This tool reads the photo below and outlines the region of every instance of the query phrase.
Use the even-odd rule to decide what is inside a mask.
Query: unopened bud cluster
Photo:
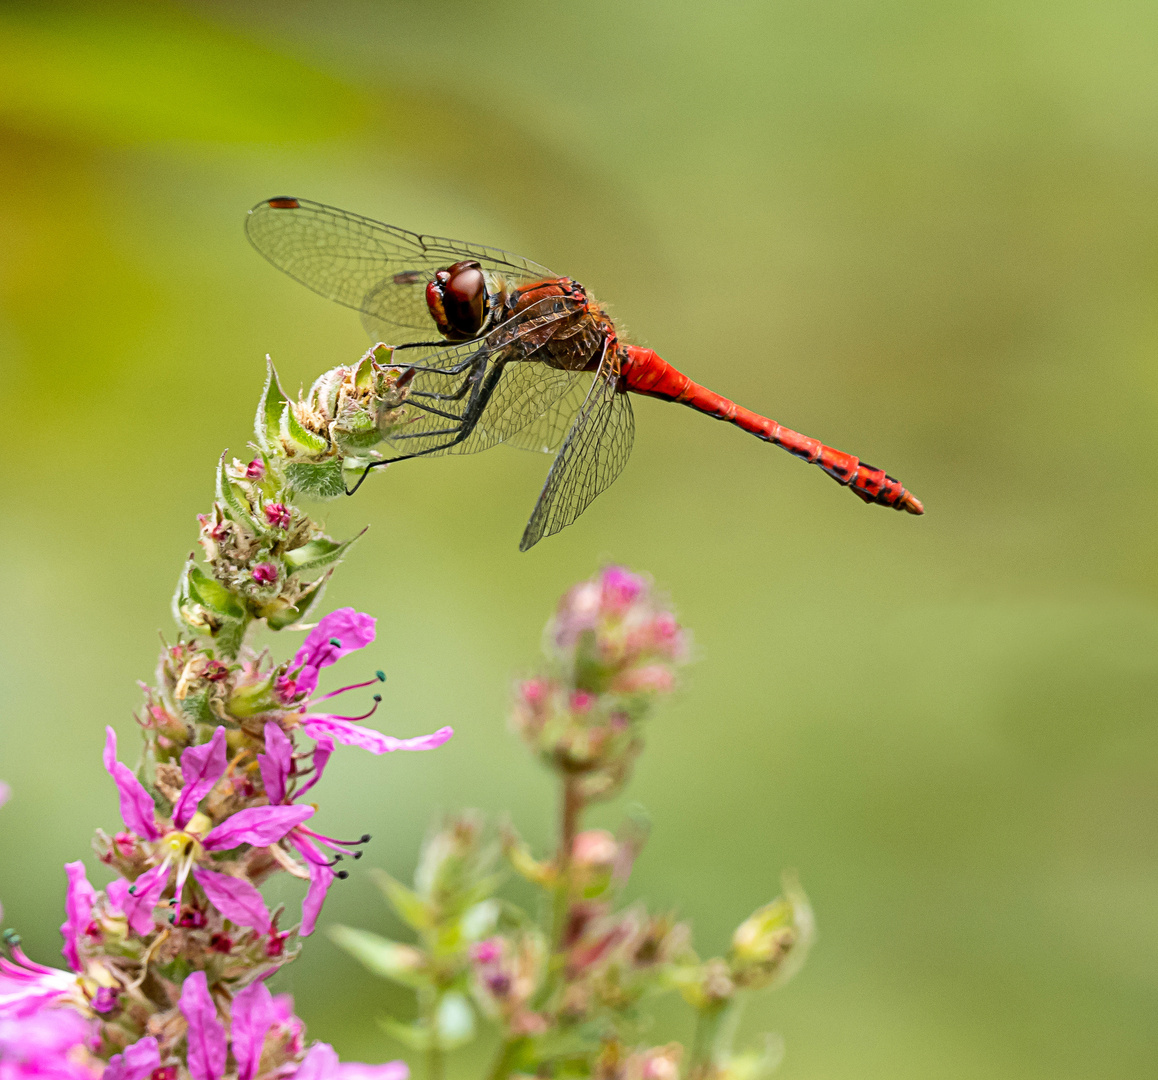
[[[642,746],[642,723],[657,700],[675,688],[675,667],[687,659],[688,636],[647,578],[612,565],[594,578],[576,585],[564,596],[543,637],[548,664],[543,674],[518,684],[512,724],[547,765],[582,777],[584,799],[602,798],[611,795],[628,779],[632,762]]]

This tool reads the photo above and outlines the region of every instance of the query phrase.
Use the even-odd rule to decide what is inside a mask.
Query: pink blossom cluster
[[[0,957],[0,1079],[94,1080],[254,1080],[263,1075],[304,1080],[405,1080],[406,1068],[400,1061],[381,1066],[342,1064],[326,1043],[307,1048],[290,999],[271,995],[264,981],[297,953],[297,941],[313,932],[330,885],[347,874],[337,866],[346,855],[358,858],[369,836],[344,841],[314,828],[317,807],[302,799],[319,782],[338,743],[379,753],[437,748],[454,733],[449,727],[415,739],[396,739],[327,709],[329,698],[383,678],[317,696],[320,671],[375,640],[375,619],[347,607],[322,618],[289,663],[272,669],[250,654],[228,665],[194,641],[168,650],[159,691],[150,693],[142,724],[148,748],[141,775],[118,760],[116,733],[108,727],[102,760],[117,789],[124,828],[110,838],[98,832],[98,851],[117,876],[99,892],[89,883],[83,862],[68,863],[62,952],[68,969],[51,968],[30,960],[11,936],[8,957]],[[269,911],[259,886],[278,870],[308,881],[298,926],[281,929],[282,910]],[[180,704],[197,694],[220,723],[192,723]]]
[[[549,664],[544,674],[518,684],[512,725],[550,765],[592,775],[587,796],[596,797],[616,789],[625,778],[628,766],[640,746],[640,723],[656,699],[675,688],[675,667],[688,658],[688,636],[648,578],[613,565],[566,592],[544,635]]]

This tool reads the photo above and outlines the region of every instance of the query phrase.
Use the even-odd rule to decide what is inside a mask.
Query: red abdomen
[[[896,480],[882,471],[862,463],[854,456],[837,450],[785,427],[770,419],[750,411],[694,382],[665,361],[652,350],[625,345],[621,350],[621,373],[626,389],[636,393],[681,403],[715,418],[729,422],[762,439],[782,447],[794,455],[819,466],[842,485],[850,487],[862,500],[917,514],[924,513],[922,504]]]

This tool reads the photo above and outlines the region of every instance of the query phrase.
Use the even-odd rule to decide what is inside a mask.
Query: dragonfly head
[[[426,303],[441,335],[452,341],[464,341],[478,336],[486,323],[489,311],[489,300],[485,276],[478,261],[461,261],[437,272],[434,279],[426,287]]]

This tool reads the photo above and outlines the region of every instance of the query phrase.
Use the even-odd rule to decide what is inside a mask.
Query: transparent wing
[[[520,541],[520,551],[526,551],[545,536],[552,535],[573,522],[594,499],[616,479],[630,455],[634,434],[633,414],[627,394],[618,392],[618,362],[615,356],[605,354],[598,375],[555,460]]]
[[[504,439],[506,445],[534,452],[553,454],[557,452],[587,398],[592,386],[592,372],[583,372],[581,377],[574,378],[568,388],[539,417]]]
[[[370,336],[397,343],[430,339],[436,332],[425,302],[424,289],[437,270],[464,258],[477,260],[484,268],[517,284],[555,275],[545,267],[499,249],[419,234],[308,200],[285,197],[265,200],[249,211],[245,228],[253,247],[275,266],[320,295],[361,312]]]
[[[592,373],[556,367],[536,359],[547,344],[563,340],[568,357],[586,363],[587,336],[576,334],[574,316],[581,313],[578,304],[568,298],[548,297],[493,331],[483,340],[421,353],[413,362],[415,372],[396,427],[387,440],[399,452],[432,456],[447,453],[475,453],[507,440],[540,418],[577,385],[589,386]],[[412,350],[400,349],[394,354],[393,363],[404,363]]]

